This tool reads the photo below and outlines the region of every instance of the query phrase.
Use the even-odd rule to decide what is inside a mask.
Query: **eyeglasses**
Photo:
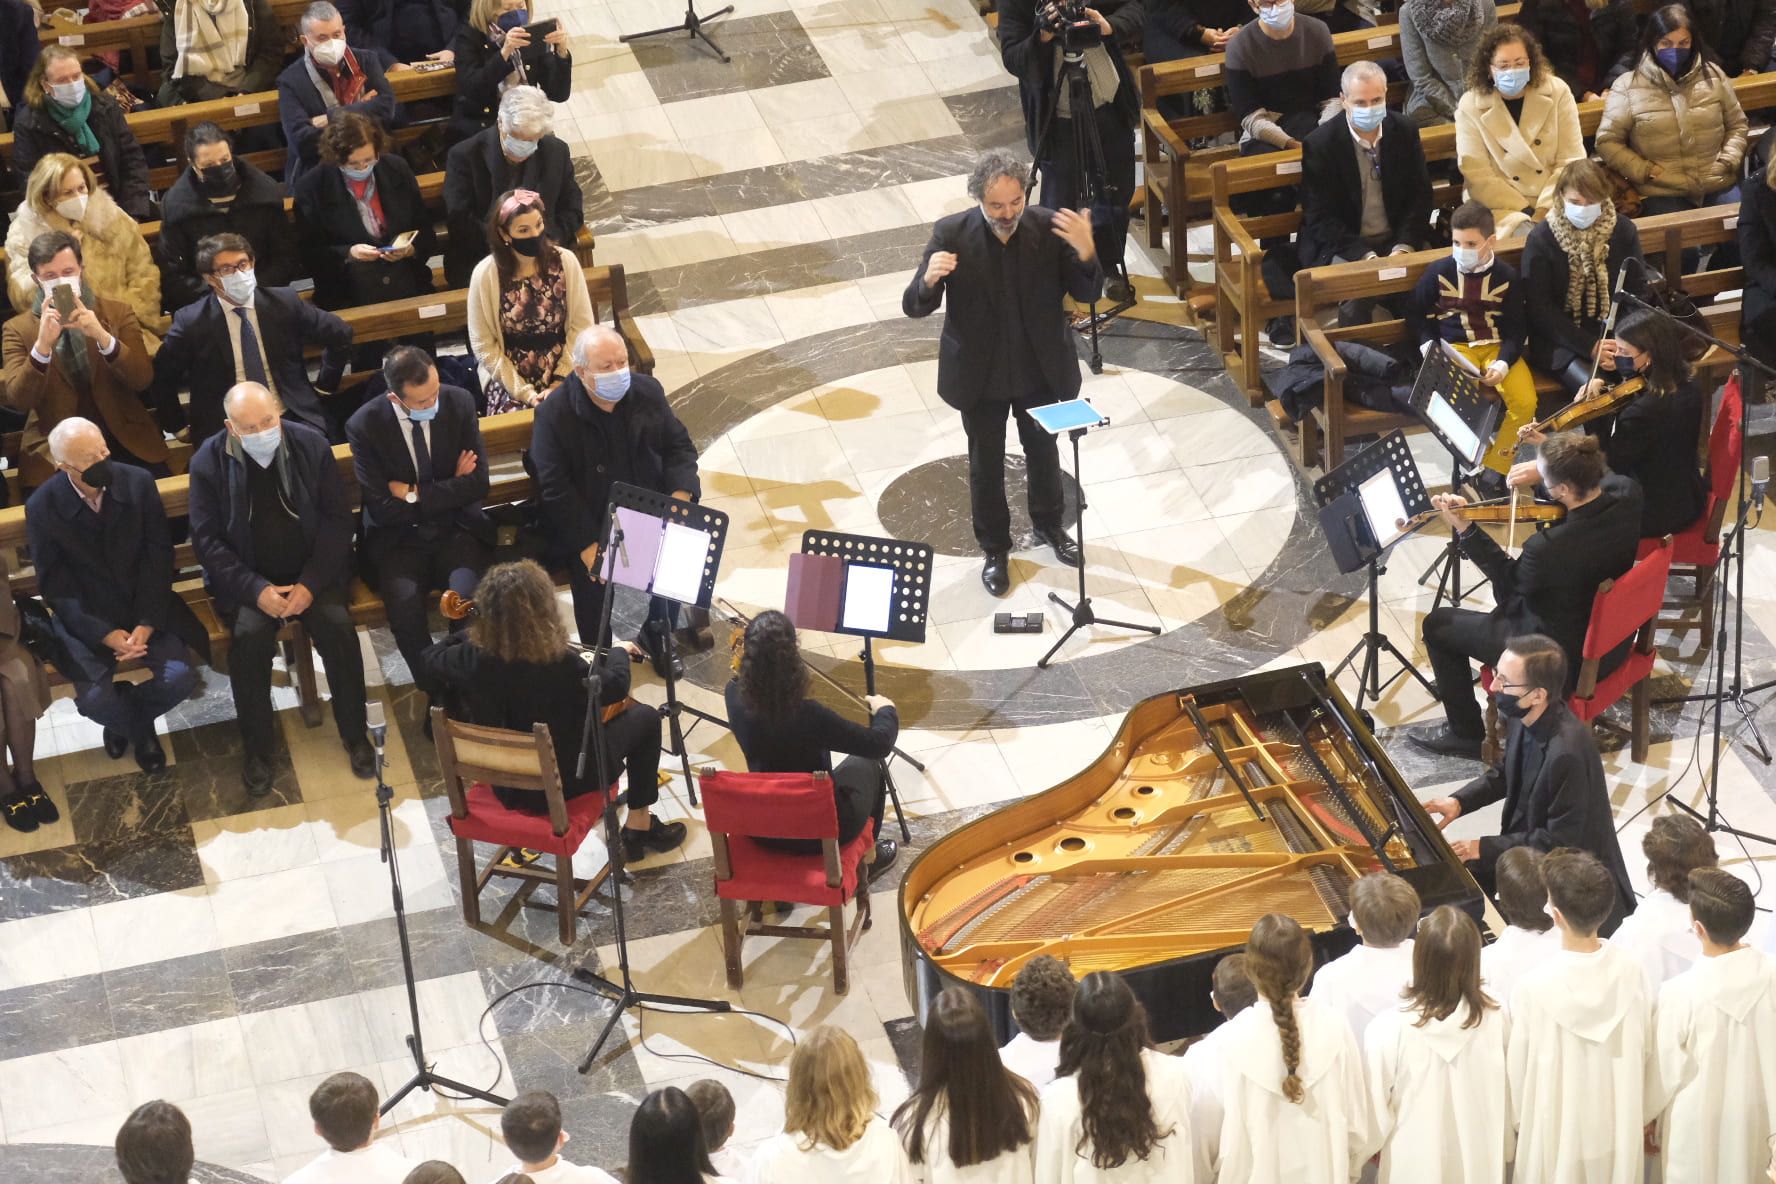
[[[1501,679],[1495,678],[1493,685],[1494,690],[1502,690],[1523,692],[1537,689],[1531,684],[1523,684],[1507,682]]]
[[[254,268],[253,262],[245,262],[238,264],[218,264],[213,267],[212,273],[220,278],[245,273],[251,273]]]

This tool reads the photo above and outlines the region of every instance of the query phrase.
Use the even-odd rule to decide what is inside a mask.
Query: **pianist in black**
[[[756,615],[744,631],[738,675],[727,684],[725,697],[730,727],[751,772],[831,772],[841,846],[857,837],[872,820],[877,838],[875,858],[869,873],[872,879],[881,874],[899,853],[896,841],[882,837],[886,792],[884,761],[890,756],[900,727],[894,703],[880,695],[866,697],[871,716],[867,725],[858,724],[808,697],[809,677],[798,650],[796,629],[784,613],[767,610]],[[759,842],[797,853],[819,853],[819,841],[802,839],[763,839]],[[831,753],[850,754],[834,768]]]
[[[1437,494],[1431,500],[1459,540],[1463,552],[1492,582],[1496,606],[1490,613],[1444,607],[1430,613],[1424,623],[1424,638],[1447,724],[1412,730],[1409,739],[1433,753],[1478,759],[1484,735],[1483,720],[1472,689],[1471,660],[1495,666],[1509,638],[1533,633],[1551,636],[1566,654],[1567,694],[1578,665],[1597,587],[1629,570],[1635,558],[1641,529],[1642,494],[1633,479],[1607,472],[1600,441],[1577,431],[1548,435],[1538,447],[1538,473],[1551,499],[1566,510],[1562,521],[1529,535],[1516,558],[1463,514],[1468,501],[1457,494]]]

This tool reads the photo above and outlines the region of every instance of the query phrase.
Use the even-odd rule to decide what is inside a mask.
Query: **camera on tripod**
[[[1064,52],[1080,52],[1101,42],[1102,34],[1098,25],[1086,12],[1085,0],[1052,0],[1042,10],[1039,20],[1041,27],[1061,40]]]

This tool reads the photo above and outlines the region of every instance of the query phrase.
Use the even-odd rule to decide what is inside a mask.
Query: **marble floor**
[[[1043,673],[1033,663],[1066,623],[1046,598],[1073,579],[1036,548],[1015,554],[1013,594],[999,603],[981,591],[968,527],[961,425],[934,393],[937,322],[903,319],[899,300],[932,219],[966,204],[962,177],[981,148],[1023,144],[1017,97],[969,0],[750,0],[712,29],[735,60],[724,67],[678,36],[625,47],[616,36],[677,21],[681,0],[592,0],[562,11],[576,48],[575,92],[557,118],[578,159],[600,261],[623,262],[662,379],[701,449],[706,501],[731,516],[718,593],[742,612],[782,605],[788,558],[809,528],[925,539],[938,551],[926,641],[879,647],[881,689],[902,706],[904,747],[927,767],[895,766],[912,852],[876,886],[877,925],[860,942],[852,992],[832,993],[826,951],[813,943],[749,944],[744,989],[728,992],[715,930],[708,837],[677,773],[661,810],[691,825],[685,848],[642,864],[627,895],[632,971],[646,991],[731,998],[744,1015],[629,1014],[589,1075],[574,1068],[610,1012],[570,972],[614,965],[608,898],[590,904],[572,949],[559,945],[553,918],[492,887],[479,929],[463,924],[440,780],[405,667],[382,630],[363,637],[374,693],[389,703],[395,834],[415,947],[426,1052],[444,1075],[501,1092],[546,1087],[562,1097],[573,1158],[618,1166],[630,1112],[647,1089],[715,1075],[735,1092],[741,1144],[767,1138],[781,1121],[780,1077],[796,1031],[834,1021],[860,1037],[888,1106],[901,1098],[914,1024],[901,973],[894,885],[920,847],[1004,802],[1051,786],[1097,757],[1127,708],[1150,693],[1272,666],[1338,662],[1365,631],[1369,604],[1362,579],[1337,575],[1314,522],[1308,485],[1196,333],[1126,320],[1105,335],[1105,369],[1086,388],[1113,425],[1088,437],[1072,492],[1085,491],[1090,587],[1101,614],[1158,624],[1159,637],[1088,629]],[[206,1180],[279,1179],[318,1150],[304,1099],[326,1073],[354,1068],[393,1091],[411,1075],[403,991],[373,795],[350,774],[330,724],[306,729],[280,686],[285,747],[273,796],[244,797],[226,675],[210,673],[203,694],[166,718],[171,767],[151,778],[104,758],[98,731],[59,699],[39,728],[40,771],[65,820],[28,837],[0,831],[0,1179],[94,1179],[119,1120],[139,1101],[164,1096],[191,1114]],[[1697,708],[1659,708],[1647,762],[1606,754],[1624,845],[1632,851],[1663,795],[1700,803],[1709,762]],[[417,1092],[395,1109],[382,1136],[411,1156],[451,1159],[470,1180],[490,1179],[506,1162],[492,1108]],[[1776,771],[1746,743],[1768,697],[1727,718],[1719,800],[1734,825],[1776,835]],[[1418,628],[1434,594],[1416,580],[1442,546],[1431,536],[1399,546],[1379,584],[1381,628],[1424,666]],[[1398,679],[1374,707],[1378,731],[1416,792],[1428,797],[1475,772],[1461,762],[1426,762],[1399,741],[1398,728],[1436,711],[1414,681]],[[1744,681],[1776,677],[1776,537],[1756,528],[1746,577]],[[1661,636],[1661,693],[1713,678],[1693,632]],[[718,712],[727,663],[720,650],[694,658],[682,694],[691,705]],[[815,664],[860,689],[855,640],[808,634]],[[1721,839],[1724,863],[1764,887],[1773,847]],[[740,761],[725,730],[699,723],[688,736],[692,763]],[[1047,612],[1047,633],[1025,637],[992,633],[992,610]],[[1456,823],[1455,836],[1485,832],[1492,811]],[[1130,270],[1155,275],[1156,263],[1131,241]],[[639,694],[658,703],[663,689],[649,675]]]

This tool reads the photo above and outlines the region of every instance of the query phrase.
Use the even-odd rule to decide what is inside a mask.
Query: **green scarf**
[[[59,363],[77,390],[84,395],[90,393],[92,372],[91,349],[86,336],[77,330],[65,326],[53,349],[53,360]],[[94,308],[95,296],[82,277],[79,290],[80,303],[88,309]],[[41,318],[46,296],[40,283],[38,284],[32,313]]]
[[[51,96],[45,96],[45,108],[50,116],[62,129],[73,137],[83,156],[97,156],[100,150],[99,142],[89,126],[89,119],[93,106],[92,91],[89,85],[84,91],[80,102],[72,108],[65,107]]]

